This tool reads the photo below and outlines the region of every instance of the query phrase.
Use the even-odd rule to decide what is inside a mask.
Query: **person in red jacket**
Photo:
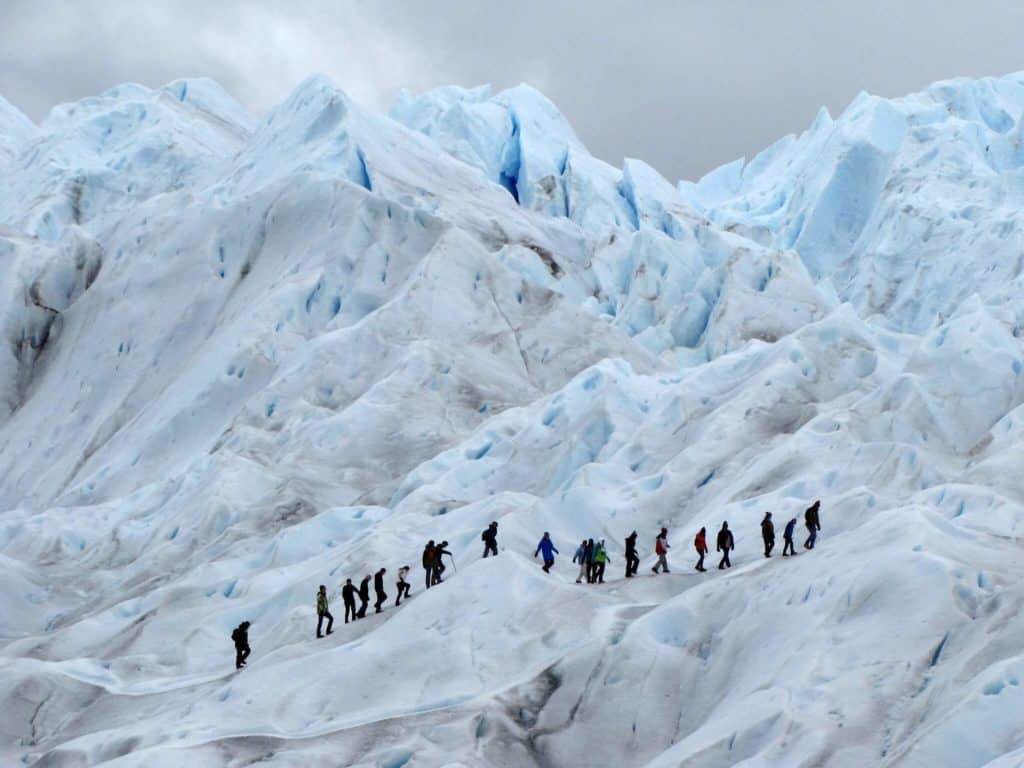
[[[703,526],[695,536],[694,544],[695,548],[699,555],[699,559],[696,565],[696,570],[701,572],[706,571],[704,564],[704,558],[708,551],[706,540],[706,528]]]
[[[656,575],[659,571],[659,568],[663,569],[664,573],[670,573],[666,558],[667,550],[671,547],[667,543],[667,528],[663,527],[656,539],[655,546],[655,552],[658,557],[657,564],[651,569]]]

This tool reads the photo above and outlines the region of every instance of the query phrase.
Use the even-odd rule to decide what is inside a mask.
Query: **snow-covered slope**
[[[446,89],[398,98],[388,117],[364,110],[324,78],[314,77],[259,121],[209,80],[178,81],[156,91],[131,84],[56,110],[37,128],[0,100],[0,763],[43,766],[595,766],[1009,766],[1019,764],[1024,589],[1018,539],[1024,499],[1017,458],[1024,438],[1021,323],[1024,74],[995,80],[949,81],[902,100],[861,97],[836,121],[823,112],[809,131],[692,183],[671,184],[639,159],[615,168],[591,156],[557,108],[535,90]],[[392,573],[414,564],[412,600],[344,626],[338,586],[384,566]],[[760,556],[759,521],[770,510],[779,529],[817,497],[823,499],[820,547],[790,560]],[[713,534],[726,519],[738,538],[734,569],[695,574],[690,540],[702,524]],[[608,584],[578,585],[569,558],[582,537],[607,538],[612,559]],[[427,539],[445,538],[456,557],[443,585],[425,592],[418,558]],[[315,640],[314,594],[327,583],[339,622],[329,639]],[[672,575],[650,576],[652,538],[663,524],[670,529]],[[645,559],[639,579],[621,579],[623,537],[637,529]],[[250,619],[251,663],[236,676],[229,633]],[[562,552],[550,575],[531,556],[544,530]],[[482,561],[480,531],[498,519],[501,555]]]

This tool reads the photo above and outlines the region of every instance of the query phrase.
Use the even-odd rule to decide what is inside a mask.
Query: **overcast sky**
[[[838,113],[861,89],[888,96],[915,91],[935,80],[955,76],[998,75],[1024,69],[1024,0],[678,0],[661,2],[594,0],[453,0],[407,1],[119,0],[0,0],[0,93],[37,121],[55,104],[88,96],[127,80],[155,86],[183,76],[210,76],[258,115],[277,102],[310,73],[322,72],[362,103],[385,110],[398,87],[419,91],[443,84],[510,86],[525,81],[545,92],[568,117],[592,152],[618,166],[624,156],[643,158],[671,178],[695,178],[719,164],[754,153],[782,135],[807,128],[821,104]]]

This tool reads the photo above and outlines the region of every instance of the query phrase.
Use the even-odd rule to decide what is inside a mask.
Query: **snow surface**
[[[154,90],[131,84],[56,110],[38,127],[0,99],[0,764],[47,766],[579,766],[1007,768],[1024,765],[1021,724],[1024,483],[1017,458],[1024,435],[1024,214],[1024,76],[948,81],[901,100],[861,96],[837,119],[823,111],[807,133],[677,186],[637,159],[617,169],[591,156],[557,108],[533,89],[448,88],[398,98],[388,117],[362,109],[325,78],[313,77],[262,120],[254,120],[214,82],[188,79]],[[412,599],[353,625],[341,624],[340,583],[412,564]],[[761,557],[758,522],[770,510],[780,529],[817,497],[823,499],[820,547],[789,561]],[[695,574],[690,540],[702,524],[713,534],[726,518],[738,541],[732,571]],[[586,536],[607,539],[612,560],[605,586],[576,585],[571,553]],[[448,539],[458,566],[427,593],[418,561],[426,539]],[[328,584],[338,625],[328,640],[313,639],[317,584]],[[623,537],[636,528],[645,558],[637,580],[621,579]],[[229,631],[248,618],[253,657],[236,675]],[[652,578],[654,534],[669,526],[673,574]],[[549,576],[530,555],[546,529],[562,552]],[[499,520],[500,557],[481,560],[480,531]]]

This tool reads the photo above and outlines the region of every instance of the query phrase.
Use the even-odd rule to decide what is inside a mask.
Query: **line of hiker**
[[[387,569],[382,567],[373,575],[366,575],[356,587],[350,577],[340,589],[345,609],[344,623],[365,618],[370,600],[370,584],[372,580],[375,597],[375,613],[381,613],[388,596],[383,585]],[[606,566],[611,563],[605,540],[589,538],[581,541],[571,561],[580,566],[576,583],[603,584]],[[442,558],[447,554],[454,570],[454,558],[445,539],[437,543],[430,539],[424,548],[422,559],[426,589],[441,584],[446,568]],[[317,639],[333,633],[333,616],[330,611],[326,585],[320,585],[316,595]],[[667,556],[671,547],[668,541],[668,529],[662,526],[654,542],[655,565],[651,569],[654,574],[670,573]],[[735,550],[735,540],[726,520],[717,533],[716,550],[721,556],[718,569],[731,568],[730,553]],[[249,621],[244,621],[230,634],[236,648],[236,669],[242,668],[251,652],[248,639]],[[808,536],[803,545],[806,550],[813,549],[820,529],[820,499],[805,510],[804,521]],[[625,578],[637,576],[640,560],[637,548],[637,533],[634,529],[625,539]],[[549,573],[559,552],[548,532],[544,532],[534,552],[534,558],[543,555],[543,571]],[[766,512],[760,524],[765,557],[770,559],[775,545],[775,530],[771,512]],[[483,558],[498,555],[497,537],[498,523],[493,520],[480,536],[484,546]],[[708,550],[706,527],[701,527],[693,539],[698,558],[695,568],[700,572],[706,571],[704,560]],[[797,521],[795,517],[788,521],[784,529],[783,557],[796,556],[794,538]],[[411,569],[408,565],[398,569],[396,607],[400,606],[403,597],[409,598],[411,588],[406,579]]]
[[[366,575],[361,581],[358,587],[354,585],[351,578],[347,579],[341,590],[342,598],[345,610],[344,623],[365,618],[370,600],[370,584],[372,579],[375,599],[374,605],[375,613],[381,613],[388,597],[384,582],[387,569],[382,567],[373,575]],[[317,624],[315,637],[320,638],[333,633],[333,616],[330,612],[326,585],[320,585],[316,598]],[[410,584],[405,580],[410,570],[410,566],[402,566],[398,571],[396,586],[397,593],[395,605],[399,607],[403,597],[408,597],[410,592]],[[322,631],[325,618],[327,622],[326,631]]]
[[[571,563],[580,565],[576,583],[604,583],[605,566],[611,562],[604,539],[583,539],[575,551]],[[723,521],[716,539],[716,552],[721,554],[718,569],[731,569],[730,555],[735,549],[735,539],[727,521]],[[654,546],[655,564],[651,569],[654,574],[670,573],[667,557],[671,547],[668,541],[668,529],[663,527],[655,538]],[[806,527],[809,535],[803,547],[809,550],[814,548],[818,532],[821,528],[819,514],[820,500],[813,503],[804,513]],[[634,530],[625,540],[625,578],[631,578],[636,575],[640,562],[636,542],[638,533]],[[558,551],[551,539],[549,532],[545,532],[533,555],[543,554],[544,565],[543,570],[548,573],[554,564],[554,556]],[[701,527],[693,539],[698,558],[695,569],[700,572],[706,571],[704,560],[709,551],[706,527]],[[765,557],[771,557],[775,544],[774,524],[770,512],[763,517],[761,528]],[[785,527],[783,556],[791,556],[796,554],[793,538],[797,519],[793,517]]]
[[[581,583],[585,577],[587,583],[604,583],[605,568],[612,561],[608,555],[604,538],[597,541],[591,538],[582,540],[575,552],[572,562],[579,564],[580,568],[576,583]]]

